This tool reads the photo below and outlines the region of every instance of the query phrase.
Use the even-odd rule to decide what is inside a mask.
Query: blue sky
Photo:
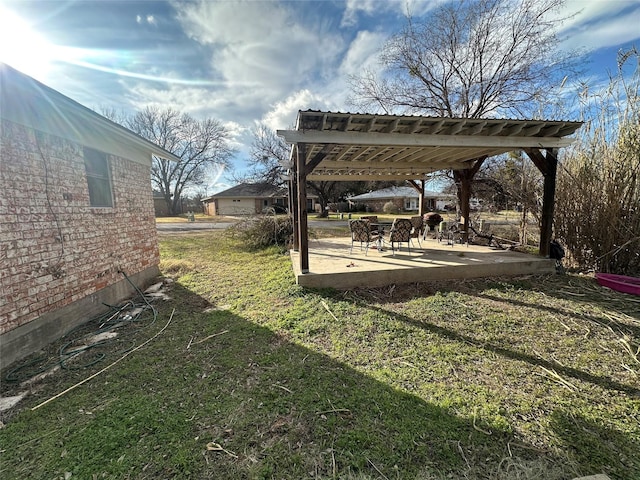
[[[250,134],[257,122],[263,122],[273,129],[286,128],[294,123],[298,109],[319,109],[335,111],[353,111],[346,101],[349,94],[348,75],[376,65],[376,55],[386,40],[403,26],[407,7],[416,16],[426,15],[440,0],[394,0],[202,1],[0,0],[0,59],[88,107],[98,110],[106,108],[131,112],[149,105],[175,108],[199,118],[210,116],[223,122],[232,133],[237,154],[233,164],[241,171],[252,139]],[[567,0],[564,14],[578,13],[564,26],[562,47],[567,49],[584,48],[585,77],[570,82],[586,81],[594,90],[607,78],[607,72],[615,70],[617,50],[635,45],[640,48],[640,0]],[[226,188],[230,180],[226,171],[209,186],[208,194]]]

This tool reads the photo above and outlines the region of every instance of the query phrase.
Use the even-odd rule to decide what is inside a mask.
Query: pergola
[[[424,179],[430,173],[442,170],[452,170],[461,192],[461,213],[464,220],[464,231],[468,229],[470,195],[473,177],[487,158],[516,150],[524,151],[544,176],[544,187],[540,241],[540,255],[548,257],[552,231],[558,148],[569,146],[573,140],[565,137],[573,134],[583,122],[535,120],[452,118],[338,113],[307,110],[299,111],[296,128],[292,130],[278,130],[277,134],[292,146],[289,166],[289,186],[294,225],[294,249],[300,252],[300,269],[302,273],[309,273],[308,228],[306,205],[306,181],[410,180],[419,189],[424,187]]]

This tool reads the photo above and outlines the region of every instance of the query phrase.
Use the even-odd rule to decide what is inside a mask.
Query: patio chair
[[[391,228],[389,236],[389,241],[391,244],[393,255],[395,255],[394,243],[399,243],[406,242],[410,253],[410,248],[411,234],[413,226],[410,220],[405,218],[401,218],[399,219],[395,219]],[[400,247],[398,244],[398,251]]]
[[[411,216],[410,220],[413,227],[410,238],[412,239],[415,238],[418,240],[419,247],[421,248],[420,236],[422,236],[424,227],[423,216]]]
[[[352,252],[354,242],[360,242],[361,251],[363,243],[365,244],[365,257],[367,254],[370,243],[378,240],[379,236],[377,235],[373,235],[370,229],[370,222],[367,220],[358,219],[360,220],[349,220],[349,226],[351,233],[351,242],[350,255]]]
[[[375,235],[379,234],[378,228],[377,223],[378,225],[378,217],[375,215],[371,215],[369,216],[363,216],[359,218],[362,220],[368,220],[370,223],[370,229],[371,233]]]

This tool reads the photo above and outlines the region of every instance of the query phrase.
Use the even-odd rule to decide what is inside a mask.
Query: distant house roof
[[[217,198],[263,198],[286,197],[287,193],[286,189],[279,187],[275,187],[266,183],[244,183],[202,199],[202,201],[206,201]]]
[[[355,196],[349,198],[350,201],[363,201],[380,200],[398,198],[419,198],[419,193],[414,188],[402,186],[402,187],[394,186]],[[426,198],[452,198],[453,195],[437,192],[429,191],[425,191],[424,196]]]
[[[134,161],[140,162],[139,158],[144,158],[151,162],[151,155],[170,160],[179,161],[178,157],[144,138],[43,84],[4,63],[0,63],[0,118],[36,129],[40,131]],[[132,151],[138,154],[131,156]]]

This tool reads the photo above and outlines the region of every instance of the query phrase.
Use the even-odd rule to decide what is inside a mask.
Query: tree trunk
[[[487,157],[485,156],[477,159],[471,168],[453,171],[454,178],[457,188],[457,193],[459,201],[460,215],[460,220],[463,225],[462,228],[464,232],[464,242],[468,241],[470,209],[470,203],[472,184],[473,178],[480,168]]]
[[[174,194],[174,195],[170,202],[170,212],[172,216],[178,215],[182,213],[181,209],[180,200],[180,195],[178,195]]]
[[[523,202],[522,210],[522,214],[520,226],[520,243],[523,245],[527,245],[528,241],[527,242],[528,232],[528,209]]]
[[[424,198],[425,186],[426,182],[423,178],[419,182],[415,180],[407,180],[407,183],[415,189],[419,193],[418,212],[421,217],[425,213],[427,213]]]

